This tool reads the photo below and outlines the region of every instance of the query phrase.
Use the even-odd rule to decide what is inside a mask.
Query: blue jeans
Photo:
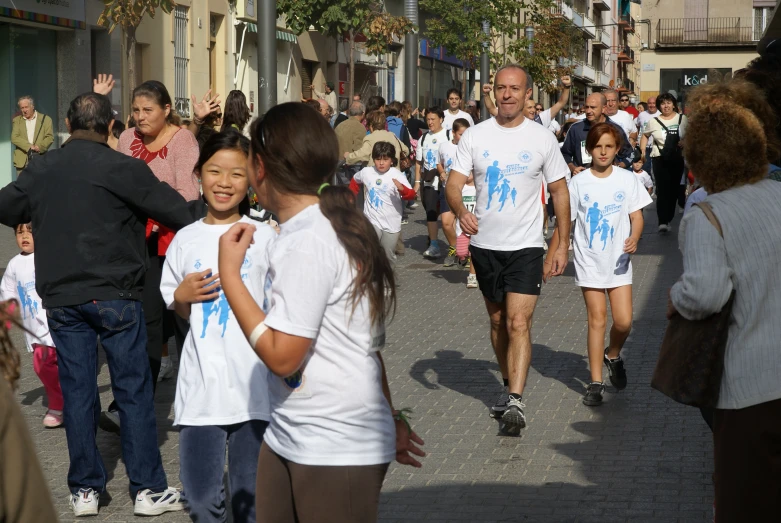
[[[223,523],[227,521],[223,483],[226,445],[228,450],[228,481],[234,523],[255,523],[255,494],[258,460],[260,449],[268,422],[259,420],[252,420],[247,422],[223,426],[181,426],[179,439],[180,477],[183,487],[185,501],[192,521],[199,523],[216,522]]]
[[[96,433],[101,409],[97,383],[97,341],[99,336],[107,357],[113,393],[119,409],[122,453],[130,483],[130,494],[134,498],[139,490],[148,489],[158,492],[167,488],[167,481],[162,465],[157,438],[151,374],[146,351],[147,337],[141,302],[128,300],[92,301],[81,305],[47,309],[48,324],[57,350],[60,382],[64,398],[64,421],[70,461],[67,484],[74,495],[81,488],[91,488],[101,493],[105,491],[107,476],[105,467],[96,444]]]

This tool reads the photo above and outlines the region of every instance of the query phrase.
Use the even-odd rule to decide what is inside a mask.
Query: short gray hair
[[[347,111],[347,110],[349,106],[348,100],[345,98],[342,99],[341,98],[339,108],[340,112],[342,112]]]
[[[533,79],[530,73],[522,66],[516,63],[507,63],[498,69],[494,75],[494,82],[498,76],[501,71],[508,69],[515,69],[520,71],[524,73],[526,78],[526,84],[525,88],[528,90],[533,88]]]
[[[29,100],[31,105],[35,105],[34,99],[29,95],[22,95],[17,101],[17,106],[21,101],[25,100]]]
[[[364,104],[360,101],[354,101],[350,104],[348,115],[351,116],[359,116],[364,114],[366,110]]]
[[[606,97],[609,94],[615,94],[617,99],[619,98],[618,93],[615,89],[607,89],[600,92]]]

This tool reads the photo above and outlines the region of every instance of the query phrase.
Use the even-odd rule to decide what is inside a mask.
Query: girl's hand
[[[201,272],[191,273],[184,277],[183,281],[177,288],[174,294],[174,299],[177,303],[188,304],[208,301],[214,299],[219,291],[219,274],[211,275],[211,268]]]
[[[545,261],[543,267],[543,280],[546,284],[551,278],[553,268],[552,265],[552,261],[546,260]]]
[[[220,237],[218,262],[220,273],[232,276],[230,277],[239,275],[245,256],[250,244],[254,243],[253,235],[256,230],[254,225],[242,222],[238,222],[232,226],[229,230]]]
[[[413,454],[420,457],[425,457],[425,452],[416,445],[424,445],[424,442],[415,432],[410,430],[402,420],[394,420],[396,429],[396,461],[401,464],[412,466],[416,468],[421,468],[422,464],[418,460],[413,457]]]
[[[624,245],[624,252],[630,254],[632,254],[636,252],[637,248],[637,240],[631,237],[630,237],[625,240]]]

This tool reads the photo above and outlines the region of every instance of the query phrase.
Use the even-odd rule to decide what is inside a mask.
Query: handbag
[[[724,359],[731,313],[735,295],[734,289],[727,303],[719,312],[701,320],[688,320],[677,313],[670,319],[662,343],[658,359],[651,382],[652,387],[677,402],[690,406],[711,408],[715,407],[718,401],[724,367]],[[708,203],[702,202],[694,205],[699,206],[723,238],[723,232],[720,223]]]
[[[402,146],[400,141],[397,137],[396,139],[399,144],[399,167],[398,165],[399,170],[403,172],[409,170],[411,167],[412,163],[411,159],[409,155],[403,151]]]

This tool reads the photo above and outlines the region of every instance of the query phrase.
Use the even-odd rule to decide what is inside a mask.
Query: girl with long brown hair
[[[276,105],[251,127],[250,180],[261,204],[279,217],[281,233],[269,250],[269,267],[258,305],[240,275],[255,226],[238,222],[220,239],[219,270],[222,288],[238,321],[252,348],[270,370],[269,385],[272,418],[259,455],[256,495],[258,521],[279,523],[340,522],[376,522],[380,490],[390,461],[421,467],[414,455],[423,457],[422,440],[411,430],[403,412],[394,412],[381,352],[385,339],[385,323],[395,305],[395,285],[392,267],[369,220],[355,207],[350,189],[327,185],[337,167],[338,141],[328,122],[299,102]]]

